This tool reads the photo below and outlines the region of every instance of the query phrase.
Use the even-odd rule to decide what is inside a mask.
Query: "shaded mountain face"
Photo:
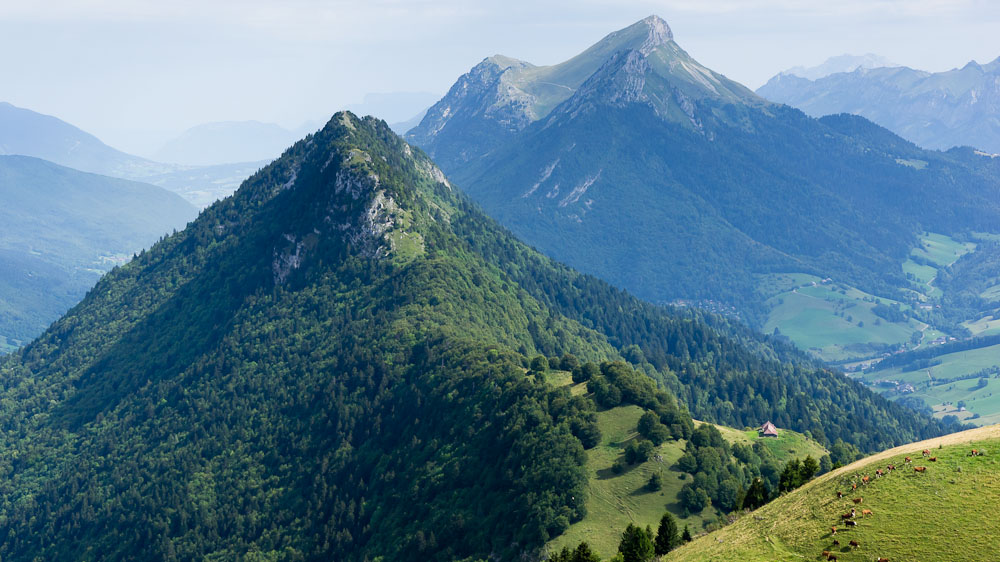
[[[831,277],[879,294],[903,298],[908,283],[900,265],[924,229],[948,233],[976,229],[997,230],[998,183],[975,162],[920,149],[861,118],[838,116],[816,121],[789,107],[773,104],[692,60],[670,37],[663,22],[654,16],[612,35],[579,56],[549,70],[573,63],[578,81],[566,81],[559,97],[532,94],[529,77],[540,71],[522,62],[482,74],[490,58],[464,77],[408,137],[440,157],[443,169],[494,217],[547,254],[656,302],[684,299],[712,300],[735,306],[750,322],[760,322],[764,307],[757,275],[775,272],[802,272]],[[494,117],[509,114],[520,116],[515,120]],[[474,100],[480,109],[465,111]],[[514,91],[502,85],[522,84]],[[520,92],[503,98],[496,93]]]
[[[1000,152],[1000,58],[988,64],[980,65],[973,61],[961,68],[939,73],[931,73],[904,67],[861,69],[851,72],[837,73],[814,80],[783,74],[774,77],[756,92],[771,101],[794,106],[813,116],[841,113],[851,113],[863,116],[920,146],[932,149],[946,149],[956,146],[969,146],[993,153]]]
[[[823,444],[845,438],[866,451],[943,432],[944,425],[887,402],[837,374],[816,367],[794,351],[718,319],[650,306],[597,280],[556,264],[520,243],[459,194],[430,159],[395,136],[384,122],[342,113],[244,183],[235,195],[211,206],[186,228],[104,277],[83,301],[32,344],[1,361],[1,464],[0,553],[5,560],[161,558],[165,559],[404,560],[522,559],[582,516],[586,501],[582,431],[593,421],[588,399],[548,386],[543,376],[525,372],[528,356],[572,354],[584,361],[629,360],[617,399],[640,403],[681,425],[691,423],[686,410],[649,380],[673,392],[702,417],[741,427],[768,418],[779,426],[807,430]]]
[[[134,253],[150,246],[159,239],[183,227],[196,216],[196,209],[178,196],[155,186],[79,172],[38,159],[22,156],[0,156],[0,191],[3,203],[0,207],[0,350],[27,343],[79,301],[103,273],[131,258]]]

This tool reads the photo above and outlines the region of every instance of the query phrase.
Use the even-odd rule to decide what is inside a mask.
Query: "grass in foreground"
[[[1000,537],[994,505],[1000,496],[1000,426],[989,426],[895,448],[872,456],[822,476],[744,517],[729,527],[698,539],[664,557],[667,561],[738,560],[743,561],[820,560],[823,550],[832,551],[840,561],[871,561],[883,556],[893,562],[942,560],[993,561],[997,559]],[[873,475],[876,468],[882,468],[891,463],[897,465],[897,470],[851,493],[849,484],[862,474]],[[857,527],[846,531],[839,515],[849,512],[855,497],[864,498],[858,507]],[[975,458],[968,456],[972,448],[984,449],[987,454]],[[930,462],[921,456],[922,449],[928,449],[938,462]],[[926,473],[918,474],[912,470],[914,465],[927,467]],[[861,546],[854,550],[847,544],[851,540],[857,540]],[[871,517],[860,517],[861,509],[871,509]],[[913,457],[913,465],[903,464],[904,456]],[[833,524],[841,529],[834,538],[831,534]],[[837,490],[845,493],[843,500],[836,497]],[[831,543],[835,538],[842,543],[836,547]]]

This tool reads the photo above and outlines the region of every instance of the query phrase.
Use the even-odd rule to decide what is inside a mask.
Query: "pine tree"
[[[769,494],[761,478],[755,478],[751,484],[745,495],[742,507],[745,509],[755,509],[765,504],[769,501]]]
[[[669,552],[679,544],[678,530],[676,522],[673,516],[668,511],[661,517],[654,545],[655,555],[663,555]]]
[[[646,562],[652,559],[655,554],[651,530],[645,530],[637,526],[630,523],[624,531],[618,550],[623,556],[624,562]]]
[[[601,558],[593,551],[587,542],[581,542],[573,552],[570,562],[601,562]]]
[[[688,525],[686,524],[684,528],[683,532],[681,536],[681,540],[686,543],[691,541],[692,537],[690,533]]]

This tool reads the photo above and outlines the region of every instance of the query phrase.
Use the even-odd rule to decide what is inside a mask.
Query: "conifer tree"
[[[661,517],[654,545],[655,555],[663,555],[668,553],[679,544],[678,528],[674,518],[668,511]]]

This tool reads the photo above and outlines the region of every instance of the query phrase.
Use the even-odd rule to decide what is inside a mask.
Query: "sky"
[[[443,95],[457,77],[489,55],[504,54],[538,64],[554,64],[572,56],[609,33],[655,13],[668,21],[679,44],[703,64],[755,89],[777,72],[797,65],[814,66],[833,55],[875,53],[903,65],[936,72],[962,66],[973,59],[983,64],[1000,56],[1000,2],[993,0],[530,0],[483,1],[463,0],[0,0],[0,100],[64,119],[120,149],[144,155],[190,126],[213,121],[256,120],[294,128],[306,122],[322,123],[337,110],[361,103],[367,94],[405,92]],[[387,114],[387,120],[406,118]]]

